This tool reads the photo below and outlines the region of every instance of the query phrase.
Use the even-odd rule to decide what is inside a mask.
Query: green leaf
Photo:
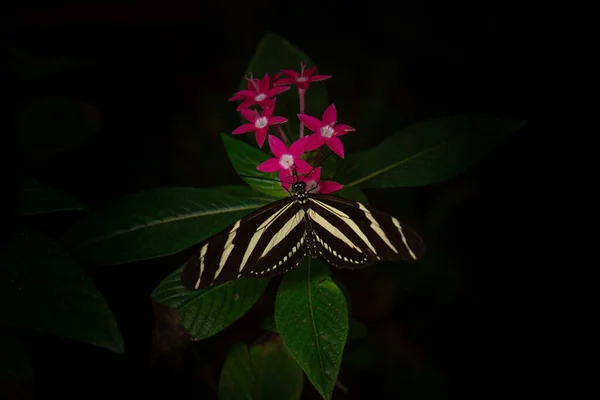
[[[278,341],[274,340],[263,344],[254,345],[250,349],[244,344],[234,346],[228,354],[221,373],[219,384],[219,400],[235,399],[294,400],[299,399],[302,391],[303,381],[302,370],[286,349]]]
[[[33,377],[32,370],[27,352],[20,341],[14,334],[7,332],[0,332],[0,354],[3,354],[0,358],[0,394],[3,393],[2,389],[5,385],[9,387],[17,385],[24,386],[30,383]]]
[[[347,340],[348,342],[362,338],[367,335],[367,327],[361,322],[353,318],[349,318],[349,330]],[[274,315],[269,315],[261,321],[260,326],[263,329],[277,334],[279,333],[276,327],[275,322]]]
[[[83,144],[92,138],[100,130],[100,118],[95,107],[82,101],[74,96],[58,94],[45,94],[28,97],[26,101],[18,105],[16,115],[16,124],[17,142],[20,152],[28,163],[44,162],[61,155]]]
[[[20,228],[4,247],[0,256],[0,320],[15,327],[31,329],[58,335],[86,342],[119,353],[123,353],[123,344],[120,332],[116,322],[104,299],[84,270],[54,243],[37,233]]]
[[[337,179],[347,187],[355,186],[365,188],[421,186],[439,183],[453,178],[485,157],[508,136],[523,125],[524,121],[468,116],[458,116],[441,118],[411,125],[383,141],[379,146],[359,155],[350,155],[339,169]]]
[[[329,269],[322,261],[308,257],[303,265],[285,275],[277,294],[275,309],[275,318],[276,326],[287,348],[302,368],[311,382],[324,399],[329,399],[335,387],[348,332],[348,312],[346,300],[342,292],[329,276]]]
[[[66,240],[78,255],[99,265],[113,265],[170,255],[186,249],[223,229],[254,210],[274,200],[266,195],[259,195],[249,187],[239,187],[237,196],[231,195],[231,186],[227,190],[180,187],[171,187],[148,190],[125,197],[105,208],[91,213],[68,233]]]
[[[180,275],[183,267],[180,267],[161,282],[151,295],[160,304],[177,310],[181,318],[181,323],[188,333],[197,339],[204,339],[214,335],[230,325],[247,313],[250,308],[254,305],[268,284],[269,279],[251,278],[244,278],[224,283],[219,285],[196,291],[186,289],[182,286]]]
[[[252,73],[255,78],[260,79],[266,74],[272,77],[283,69],[289,69],[300,71],[301,61],[305,61],[308,69],[317,65],[303,52],[295,46],[278,35],[273,33],[267,33],[258,44],[255,54],[247,69],[247,73]],[[290,90],[278,95],[274,115],[287,118],[288,122],[282,126],[290,141],[295,141],[299,136],[299,120],[296,115],[300,112],[297,86],[291,86]],[[325,82],[316,82],[310,86],[306,93],[306,107],[304,113],[320,118],[329,104],[327,98]],[[240,85],[240,89],[247,89],[247,82],[244,78]]]
[[[357,201],[365,205],[369,204],[368,200],[364,193],[358,188],[353,186],[345,186],[339,191],[334,193],[335,195],[352,200]]]
[[[249,185],[258,191],[277,198],[282,198],[290,195],[282,188],[277,172],[273,173],[265,173],[257,170],[256,167],[263,162],[272,157],[259,149],[222,132],[221,137],[233,167],[241,178]]]
[[[87,211],[86,207],[78,201],[33,179],[24,179],[21,185],[21,191],[19,195],[19,203],[17,207],[17,215],[21,216],[39,214],[61,211]]]

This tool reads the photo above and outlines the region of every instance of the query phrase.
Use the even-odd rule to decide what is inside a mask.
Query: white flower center
[[[254,98],[255,101],[259,102],[264,100],[265,98],[266,100],[267,95],[263,93],[259,93],[261,94],[256,95]]]
[[[318,193],[320,189],[320,188],[315,180],[310,180],[306,182],[306,192],[311,191],[314,193]]]
[[[325,126],[321,127],[320,132],[322,136],[326,138],[330,138],[333,136],[334,132],[334,130],[332,126],[330,125]]]
[[[292,155],[288,154],[283,154],[280,158],[279,162],[282,168],[287,170],[288,169],[293,165],[294,165],[294,159]]]
[[[308,81],[308,78],[304,76],[300,76],[296,78],[296,81],[299,82],[304,82]]]
[[[263,128],[268,125],[268,118],[264,116],[260,117],[255,120],[255,126],[258,130],[259,129]]]

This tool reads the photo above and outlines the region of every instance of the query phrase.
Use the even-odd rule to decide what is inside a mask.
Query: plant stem
[[[281,138],[286,145],[290,144],[289,143],[289,141],[286,135],[281,126],[282,125],[278,125],[280,124],[276,125],[276,128]]]
[[[299,101],[300,109],[300,114],[304,114],[305,110],[305,94],[306,90],[304,89],[298,88]],[[304,125],[300,121],[299,136],[301,139],[304,135]]]

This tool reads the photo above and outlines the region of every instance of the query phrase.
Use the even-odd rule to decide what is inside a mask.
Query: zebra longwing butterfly
[[[299,265],[307,253],[314,258],[320,256],[333,267],[354,269],[370,266],[376,261],[406,260],[411,261],[420,259],[424,254],[425,249],[422,239],[409,227],[392,216],[352,200],[324,194],[313,194],[306,190],[306,183],[299,180],[292,184],[290,197],[272,202],[255,211],[201,243],[185,265],[182,274],[182,284],[186,289],[196,290],[244,277],[270,277],[287,272]]]

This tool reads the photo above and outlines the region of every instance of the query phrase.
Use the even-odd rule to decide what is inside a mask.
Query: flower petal
[[[328,147],[336,154],[342,158],[344,158],[344,150],[343,145],[340,139],[336,136],[333,136],[326,141]]]
[[[312,68],[307,69],[303,71],[303,76],[307,77],[311,77],[316,71],[316,67],[312,67]]]
[[[256,119],[256,112],[253,110],[249,109],[245,109],[241,111],[241,113],[242,117],[246,119],[248,121],[252,123],[254,123]]]
[[[273,102],[269,101],[269,105],[263,108],[262,112],[262,116],[267,116],[265,117],[270,118],[273,114],[276,103],[276,99],[273,99]]]
[[[258,101],[254,100],[256,103],[257,104],[261,106],[263,110],[270,108],[273,108],[271,99],[269,98],[265,98],[264,100]]]
[[[295,79],[289,78],[283,78],[278,80],[273,83],[274,86],[291,85],[296,83]]]
[[[319,183],[319,193],[322,194],[328,194],[339,190],[343,188],[343,185],[339,183],[332,181],[323,181]]]
[[[300,158],[298,158],[294,160],[294,164],[299,172],[304,174],[308,174],[313,169],[308,162]]]
[[[319,132],[320,129],[323,125],[320,120],[314,117],[304,114],[298,114],[298,117],[303,124],[310,130],[314,132]]]
[[[247,99],[237,106],[236,111],[241,111],[250,107],[256,104],[257,103],[253,100],[255,99]]]
[[[254,131],[255,130],[255,126],[253,123],[249,123],[247,124],[243,124],[236,128],[232,131],[232,134],[239,135],[237,134],[242,134]]]
[[[273,172],[277,171],[281,168],[279,162],[280,161],[276,158],[270,158],[256,167],[256,169],[262,172]]]
[[[325,139],[322,135],[318,133],[313,133],[315,134],[310,135],[304,145],[304,152],[306,152],[314,150],[320,147],[325,143]]]
[[[333,76],[329,75],[314,75],[309,78],[308,82],[316,82],[326,80],[331,78]]]
[[[289,149],[289,154],[293,156],[295,160],[296,159],[300,157],[304,151],[304,147],[306,142],[308,138],[307,136],[304,137],[299,139],[293,143],[292,144]]]
[[[294,180],[291,170],[280,169],[279,176],[280,182],[283,188],[287,190],[289,190],[290,187]]]
[[[256,137],[257,143],[261,149],[263,147],[267,133],[267,127],[263,127],[256,130]]]
[[[280,94],[290,89],[290,87],[288,86],[278,86],[280,87],[275,87],[271,89],[267,92],[267,96],[270,97],[272,97]]]
[[[286,118],[277,116],[276,116],[269,118],[269,125],[272,125],[286,123],[289,121]]]
[[[337,111],[334,104],[332,104],[323,112],[322,123],[324,125],[328,125],[336,121],[337,117]]]
[[[259,85],[258,92],[261,93],[267,93],[270,87],[270,79],[267,73],[265,75],[260,81],[258,87]]]
[[[356,130],[352,127],[348,125],[342,124],[338,124],[340,125],[335,125],[334,130],[335,133],[333,134],[336,136],[341,136],[347,133],[355,131]]]
[[[285,189],[285,185],[289,190],[289,187],[294,180],[291,170],[286,170],[282,168],[281,168],[279,172],[279,178],[280,182]]]
[[[271,151],[275,156],[278,159],[284,154],[287,152],[287,147],[278,137],[273,135],[269,135],[269,146],[271,150]]]
[[[281,72],[289,76],[294,79],[300,76],[300,75],[297,71],[293,70],[282,70]]]

